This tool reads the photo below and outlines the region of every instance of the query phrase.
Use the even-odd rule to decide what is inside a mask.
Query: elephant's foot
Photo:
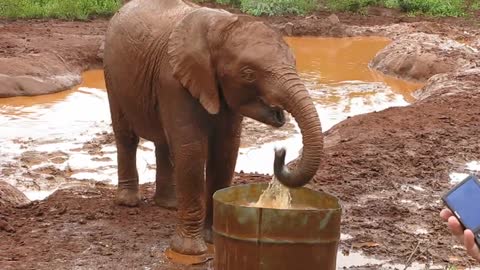
[[[156,191],[153,199],[156,205],[167,209],[176,209],[177,207],[177,203],[176,199],[175,192],[173,192],[165,194],[165,192],[158,192]]]
[[[178,233],[175,233],[171,240],[170,246],[172,250],[181,254],[188,255],[202,255],[207,253],[207,246],[204,240],[201,236],[195,237],[187,237],[183,236]]]
[[[204,238],[205,242],[209,244],[213,244],[213,232],[211,226],[209,228],[205,228],[204,231]]]
[[[138,190],[124,189],[117,189],[117,191],[115,199],[115,203],[119,205],[127,206],[132,207],[138,206],[139,203],[141,198]]]

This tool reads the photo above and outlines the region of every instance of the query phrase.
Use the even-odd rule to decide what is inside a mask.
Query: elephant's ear
[[[200,8],[183,18],[176,26],[170,36],[169,40],[168,49],[169,61],[172,67],[175,78],[179,80],[184,87],[189,90],[193,97],[198,98],[203,107],[211,114],[219,113],[220,105],[219,90],[217,84],[215,71],[212,61],[211,49],[213,40],[208,40],[214,38],[220,39],[211,33],[216,32],[221,28],[225,27],[236,20],[236,16],[224,11],[205,8]]]

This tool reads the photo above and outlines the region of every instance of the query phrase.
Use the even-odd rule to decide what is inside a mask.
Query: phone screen
[[[469,179],[459,186],[449,194],[445,199],[446,203],[448,204],[452,211],[456,212],[465,227],[469,229],[473,230],[477,229],[480,225],[480,186],[474,178],[470,177]]]

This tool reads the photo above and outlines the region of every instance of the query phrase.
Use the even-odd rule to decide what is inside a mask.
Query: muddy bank
[[[25,205],[29,203],[30,203],[30,201],[23,193],[13,186],[1,180],[0,181],[0,209],[2,208],[15,207]]]
[[[447,95],[435,95],[411,106],[389,109],[375,113],[352,117],[339,124],[326,133],[325,142],[327,155],[311,187],[336,194],[344,202],[343,232],[352,235],[353,239],[345,241],[345,245],[355,246],[359,243],[371,243],[361,247],[367,254],[378,255],[395,258],[399,262],[406,261],[418,242],[420,248],[415,257],[419,261],[451,262],[457,265],[468,265],[468,260],[461,250],[453,248],[455,243],[437,215],[443,206],[439,198],[451,187],[449,183],[449,174],[454,171],[465,172],[465,163],[480,159],[480,145],[477,132],[480,128],[480,110],[477,105],[480,101],[480,95],[467,90],[452,92]],[[445,90],[450,89],[447,84]]]
[[[67,22],[56,20],[46,20],[12,21],[0,20],[0,97],[23,96],[39,95],[61,91],[73,87],[81,82],[80,73],[84,70],[102,66],[102,59],[98,55],[100,46],[107,24],[107,20],[95,20],[87,22]]]
[[[371,62],[370,67],[386,74],[408,80],[419,81],[425,81],[434,75],[453,71],[470,67],[480,66],[480,62],[478,59],[479,50],[474,47],[458,42],[447,37],[442,37],[436,34],[415,33],[402,36],[396,39],[390,44],[379,52]]]
[[[429,79],[425,87],[418,90],[413,94],[420,104],[424,100],[431,97],[439,97],[453,95],[461,93],[474,96],[478,95],[480,90],[480,67],[475,68],[467,68],[454,72],[443,74],[439,74],[434,76]]]

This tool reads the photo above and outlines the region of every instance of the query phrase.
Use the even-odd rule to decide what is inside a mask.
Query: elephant
[[[136,165],[136,151],[140,138],[151,141],[155,144],[156,166],[156,188],[154,199],[159,206],[176,207],[178,220],[175,231],[170,240],[170,250],[187,255],[202,255],[207,251],[206,243],[212,241],[212,194],[216,191],[231,185],[239,149],[242,119],[248,117],[274,127],[281,127],[286,123],[285,111],[291,114],[298,124],[302,134],[303,152],[297,166],[290,170],[285,164],[285,148],[275,150],[274,174],[281,183],[292,188],[303,186],[312,178],[318,169],[323,153],[323,137],[319,117],[312,100],[296,69],[296,61],[293,53],[281,34],[270,26],[251,16],[234,14],[223,10],[202,7],[184,0],[132,0],[123,6],[110,20],[105,37],[104,62],[104,71],[118,160],[118,185],[115,197],[115,204],[127,206],[137,206],[140,200],[138,175]]]

